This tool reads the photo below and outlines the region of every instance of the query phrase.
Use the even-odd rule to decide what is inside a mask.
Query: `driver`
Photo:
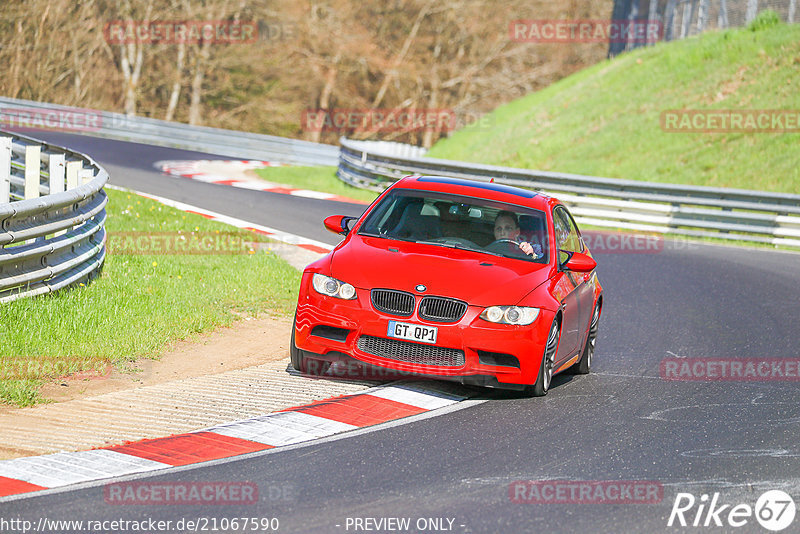
[[[520,229],[517,216],[514,212],[503,210],[498,213],[495,220],[494,227],[495,243],[501,240],[509,240],[515,242],[520,249],[527,255],[531,255],[538,259],[542,254],[541,245],[537,244],[531,245],[531,243],[522,240],[520,234]]]

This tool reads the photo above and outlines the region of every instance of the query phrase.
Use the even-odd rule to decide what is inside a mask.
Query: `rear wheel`
[[[595,306],[590,324],[589,330],[584,348],[580,358],[572,367],[571,371],[576,374],[587,374],[590,372],[593,356],[595,349],[598,327],[600,311],[600,303],[598,302]]]
[[[528,393],[534,396],[543,396],[547,394],[552,380],[554,366],[556,353],[560,336],[560,326],[557,320],[554,320],[550,330],[542,359],[538,376],[535,384],[527,388]]]

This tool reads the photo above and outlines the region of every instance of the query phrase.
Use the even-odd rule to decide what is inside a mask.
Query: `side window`
[[[554,227],[556,238],[556,244],[559,251],[559,262],[562,263],[568,258],[567,252],[582,252],[583,246],[577,228],[564,207],[557,207],[554,212]]]

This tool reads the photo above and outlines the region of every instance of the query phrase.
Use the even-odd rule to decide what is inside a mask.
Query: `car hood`
[[[516,304],[531,291],[549,278],[550,265],[542,264],[438,246],[354,235],[332,253],[330,268],[332,276],[362,289],[385,288],[395,289],[416,293],[415,288],[420,283],[427,287],[425,294],[458,298],[476,306],[507,305]]]

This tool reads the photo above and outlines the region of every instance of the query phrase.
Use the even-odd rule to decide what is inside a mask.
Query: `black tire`
[[[292,367],[299,372],[307,375],[320,376],[325,374],[331,363],[308,357],[306,352],[297,347],[295,341],[296,319],[296,314],[293,322],[290,347],[290,359]]]
[[[549,333],[543,355],[536,383],[525,389],[529,394],[537,397],[546,395],[550,387],[552,380],[555,361],[555,357],[560,337],[560,325],[558,321],[554,320]]]
[[[600,313],[600,303],[598,302],[595,306],[590,323],[589,330],[585,344],[579,360],[571,367],[570,371],[575,374],[590,374],[591,366],[596,344],[596,339]]]
[[[296,370],[300,372],[304,372],[304,363],[305,358],[301,350],[297,348],[295,341],[296,319],[296,313],[293,322],[290,346],[290,359],[292,367]]]

